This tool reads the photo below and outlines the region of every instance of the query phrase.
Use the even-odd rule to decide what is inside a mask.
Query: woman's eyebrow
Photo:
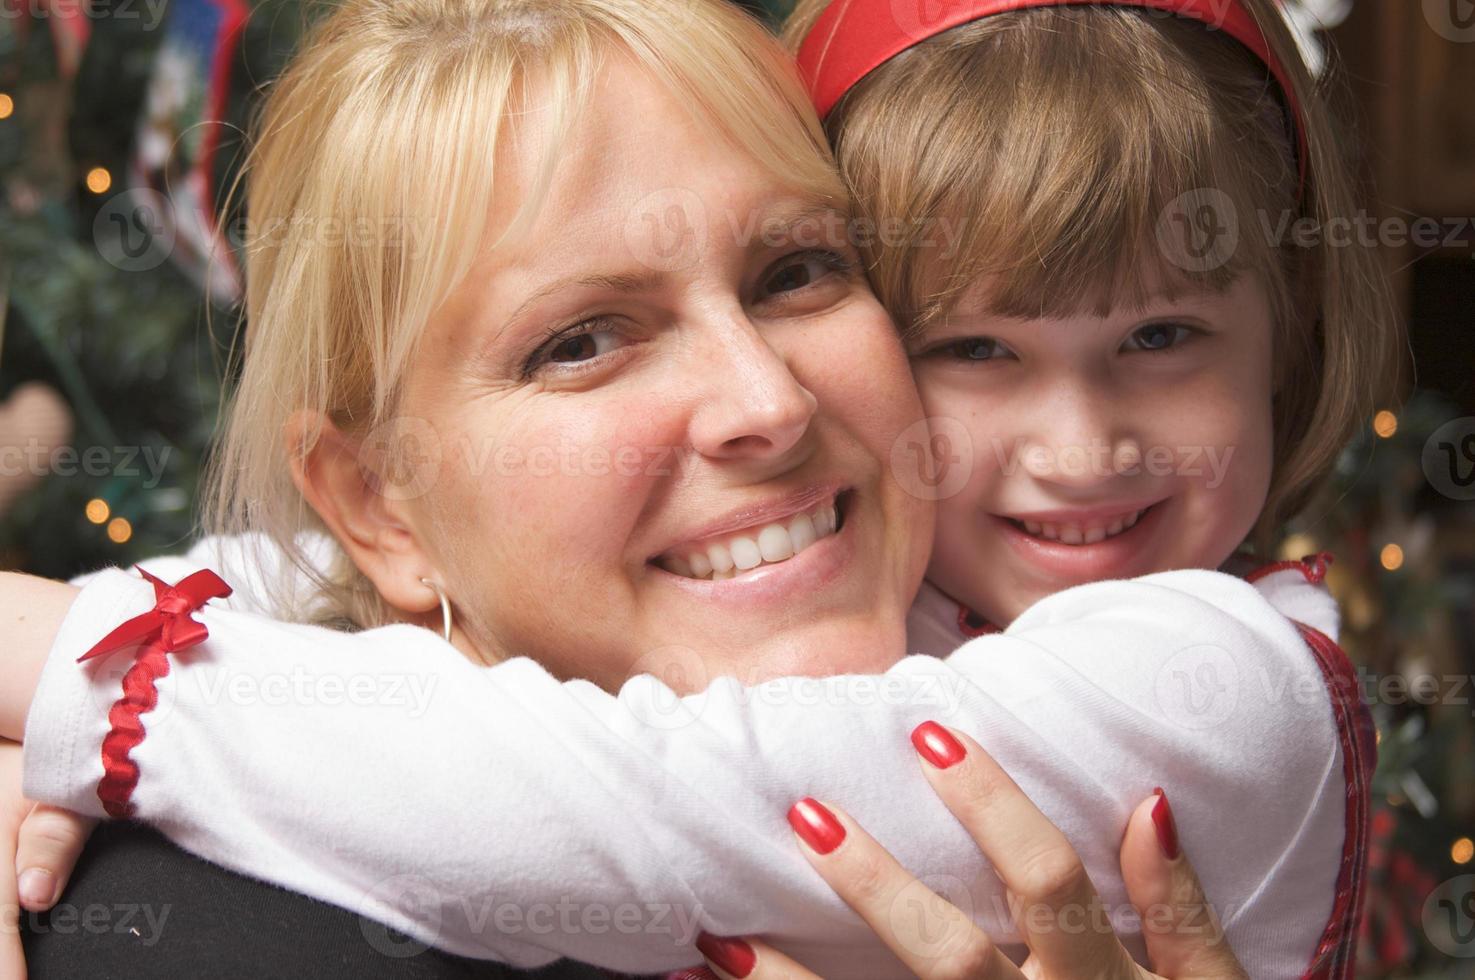
[[[514,323],[539,302],[549,296],[568,289],[581,288],[600,289],[623,294],[651,291],[657,288],[663,280],[663,274],[655,270],[647,270],[639,273],[599,273],[581,276],[564,277],[550,282],[540,287],[524,300],[505,320],[506,324]]]
[[[772,206],[762,211],[758,216],[755,227],[766,233],[778,229],[781,235],[791,236],[797,228],[807,222],[818,220],[831,222],[842,235],[848,236],[851,217],[846,211],[821,201],[786,201]]]

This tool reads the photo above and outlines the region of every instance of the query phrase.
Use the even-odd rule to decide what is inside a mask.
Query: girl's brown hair
[[[1277,324],[1273,478],[1253,540],[1263,548],[1286,519],[1302,511],[1352,435],[1389,396],[1401,354],[1399,332],[1378,254],[1370,247],[1291,233],[1304,218],[1322,232],[1357,214],[1359,198],[1353,165],[1333,120],[1326,88],[1314,83],[1273,0],[1243,0],[1291,77],[1305,132],[1305,179],[1300,178],[1296,135],[1279,90],[1265,65],[1238,43],[1198,22],[1129,6],[1054,6],[996,15],[939,33],[882,64],[850,90],[824,122],[859,215],[871,226],[903,231],[861,242],[874,287],[905,333],[922,332],[983,277],[993,277],[992,311],[1011,317],[1054,316],[1139,306],[1154,293],[1187,287],[1221,290],[1247,273],[1258,277],[1270,294]],[[830,0],[799,0],[783,31],[793,51]]]

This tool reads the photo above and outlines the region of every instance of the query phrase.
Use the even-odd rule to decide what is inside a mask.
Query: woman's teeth
[[[1028,521],[1013,521],[1015,525],[1033,536],[1070,545],[1085,545],[1094,544],[1117,535],[1133,527],[1147,510],[1143,509],[1117,517],[1107,522],[1083,523],[1044,523]]]
[[[658,560],[665,570],[684,577],[714,580],[725,580],[763,565],[785,561],[822,539],[835,533],[838,525],[836,503],[832,500],[810,512],[801,514],[782,522],[768,524],[739,535],[683,550]]]

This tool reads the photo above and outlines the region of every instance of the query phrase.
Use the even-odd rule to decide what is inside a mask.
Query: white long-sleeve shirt
[[[477,667],[431,631],[404,624],[351,633],[265,619],[251,575],[229,560],[228,545],[208,539],[186,556],[142,563],[169,583],[208,565],[238,589],[193,615],[210,630],[206,641],[173,655],[137,748],[136,814],[200,857],[359,912],[446,951],[531,967],[565,956],[627,972],[658,972],[696,963],[695,933],[763,936],[825,977],[891,977],[907,972],[802,859],[784,815],[804,795],[841,804],[904,864],[1009,948],[1019,940],[1000,879],[927,784],[907,735],[928,718],[968,732],[992,754],[1075,846],[1130,949],[1142,959],[1141,928],[1126,899],[1117,853],[1129,812],[1159,784],[1172,800],[1182,842],[1222,920],[1228,940],[1253,977],[1345,976],[1341,939],[1358,907],[1371,750],[1366,711],[1346,686],[1351,670],[1330,641],[1310,645],[1293,620],[1334,638],[1338,612],[1314,573],[1293,565],[1246,581],[1213,571],[1179,571],[1073,588],[1041,601],[1002,632],[962,642],[957,604],[925,587],[908,625],[916,654],[879,676],[780,679],[746,688],[728,677],[681,699],[650,675],[633,678],[614,696],[585,681],[560,682],[529,658]],[[24,792],[32,798],[100,816],[101,745],[131,652],[78,664],[77,657],[117,624],[154,606],[153,588],[134,573],[113,568],[89,576],[60,629],[25,728]]]

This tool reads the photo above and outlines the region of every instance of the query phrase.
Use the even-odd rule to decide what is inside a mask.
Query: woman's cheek
[[[487,441],[496,443],[490,477],[474,481],[473,491],[489,511],[495,510],[503,523],[515,523],[514,534],[527,533],[544,552],[555,547],[562,555],[580,555],[619,563],[625,542],[635,530],[646,501],[660,483],[681,477],[685,462],[669,406],[663,412],[653,397],[642,402],[627,399],[616,407],[595,395],[561,400],[558,411],[526,413]]]

